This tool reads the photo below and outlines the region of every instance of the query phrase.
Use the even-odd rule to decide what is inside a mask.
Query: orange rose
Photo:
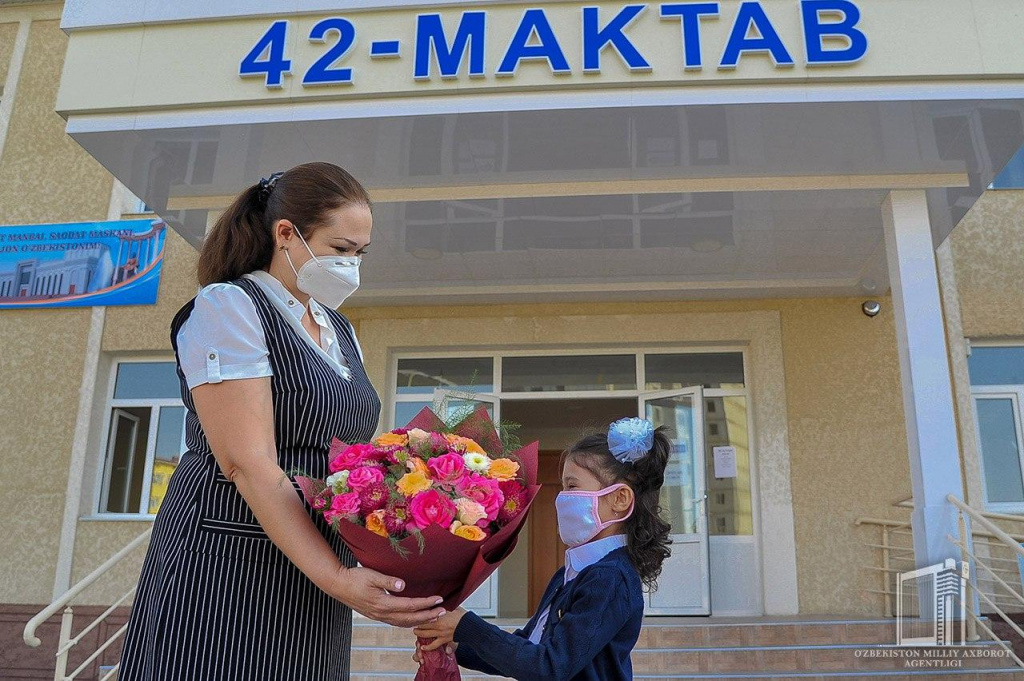
[[[406,463],[407,468],[412,472],[420,472],[429,479],[430,477],[430,473],[427,465],[421,458],[415,457],[411,457]]]
[[[387,537],[389,536],[383,520],[385,511],[383,510],[378,510],[369,515],[366,520],[366,528],[370,531],[383,537]]]
[[[461,525],[453,530],[453,534],[474,541],[483,541],[487,536],[485,532],[479,527],[472,525]]]
[[[519,470],[520,466],[518,463],[510,459],[494,459],[491,463],[487,476],[492,479],[500,481],[509,481],[514,479]]]
[[[397,446],[406,446],[408,443],[408,434],[399,434],[388,432],[381,435],[372,442],[379,447]]]
[[[432,485],[432,481],[424,474],[420,471],[413,471],[403,476],[396,484],[398,491],[407,497],[411,497],[418,493],[429,489]]]

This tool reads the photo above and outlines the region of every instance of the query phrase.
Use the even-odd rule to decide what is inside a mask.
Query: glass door
[[[437,388],[434,392],[433,410],[442,418],[447,419],[458,414],[464,415],[481,404],[485,405],[492,420],[497,421],[499,417],[499,402],[497,397],[493,395],[454,390],[448,390]],[[482,616],[496,617],[498,613],[498,569],[492,574],[461,606]]]
[[[657,591],[647,594],[646,613],[653,615],[710,615],[710,581],[704,450],[704,403],[702,386],[695,386],[678,390],[642,393],[639,397],[639,413],[657,427],[665,425],[672,447],[661,495],[661,505],[665,517],[671,524],[671,555],[665,562]]]

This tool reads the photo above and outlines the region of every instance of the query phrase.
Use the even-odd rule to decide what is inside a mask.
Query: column
[[[903,402],[906,420],[914,507],[912,520],[916,568],[940,563],[946,558],[961,559],[960,551],[945,536],[959,537],[956,508],[945,499],[951,493],[962,499],[963,489],[953,393],[938,282],[936,262],[925,192],[921,190],[892,191],[882,205],[883,226],[899,351]]]
[[[112,285],[116,285],[120,280],[119,269],[122,263],[122,255],[124,244],[124,240],[119,238],[117,256],[114,262],[114,276],[111,283]]]

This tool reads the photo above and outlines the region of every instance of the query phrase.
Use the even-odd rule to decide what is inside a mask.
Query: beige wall
[[[984,194],[949,237],[953,253],[964,335],[973,339],[1004,337],[1024,339],[1024,190],[990,190]]]
[[[57,559],[66,485],[90,315],[88,307],[63,309],[6,311],[0,314],[0,401],[3,407],[0,431],[0,559],[0,603],[42,603],[50,601]],[[32,22],[18,83],[6,82],[3,97],[15,95],[4,151],[0,161],[0,225],[106,219],[112,180],[102,168],[64,134],[64,122],[53,110],[67,40],[56,20]],[[0,9],[0,75],[7,75],[18,25],[11,22],[37,14],[59,16],[59,9],[43,7]]]

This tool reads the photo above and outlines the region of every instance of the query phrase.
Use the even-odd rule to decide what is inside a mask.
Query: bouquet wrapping
[[[329,468],[331,475],[322,480],[299,476],[296,480],[309,504],[337,530],[363,566],[406,581],[402,597],[442,596],[444,610],[453,611],[488,578],[515,547],[529,508],[537,493],[538,442],[507,453],[486,408],[481,405],[451,429],[427,406],[405,427],[385,433],[368,444],[332,443]],[[422,655],[423,661],[415,678],[419,681],[454,681],[461,678],[455,658],[442,648]]]

